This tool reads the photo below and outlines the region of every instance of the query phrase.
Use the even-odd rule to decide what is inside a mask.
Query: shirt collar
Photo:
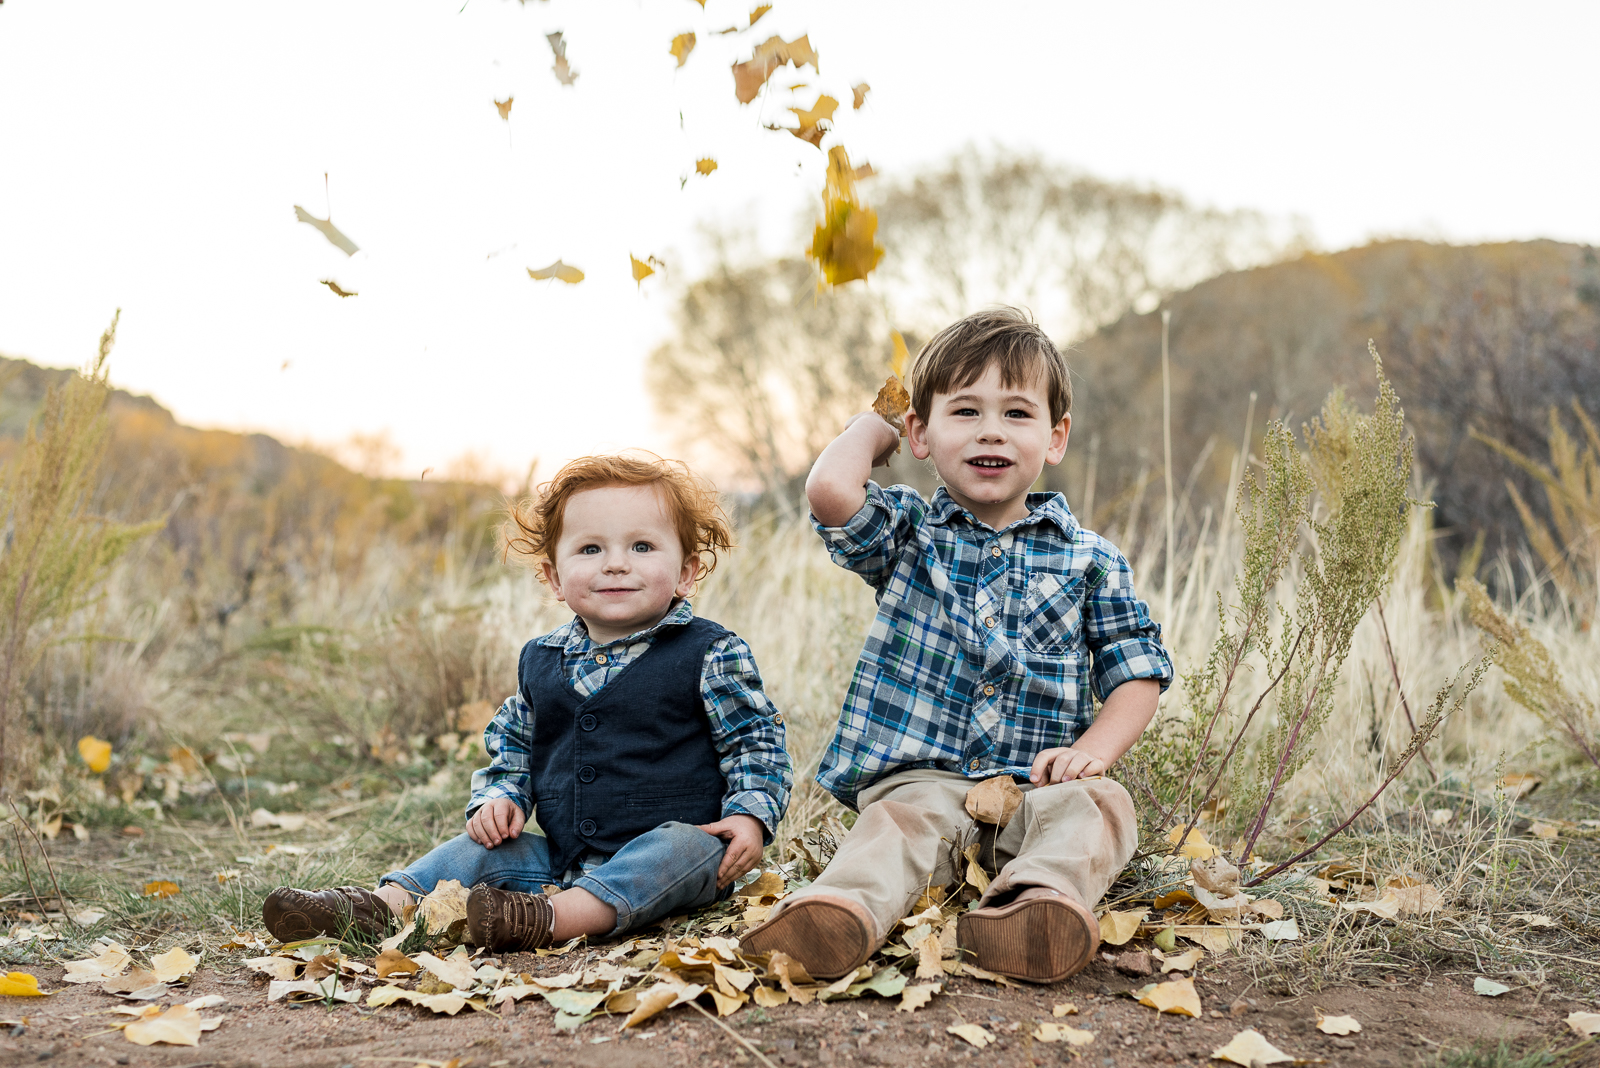
[[[1025,499],[1030,513],[1008,525],[1002,533],[1032,524],[1046,521],[1054,523],[1068,541],[1074,537],[1078,524],[1071,512],[1063,495],[1055,492],[1029,492]],[[957,518],[962,518],[970,525],[983,529],[991,529],[978,521],[952,498],[944,486],[939,486],[930,504],[930,522],[939,525],[947,525]]]
[[[583,620],[576,616],[566,624],[557,628],[539,640],[539,645],[561,647],[567,654],[583,654],[593,648],[632,643],[651,639],[665,627],[685,625],[693,621],[694,615],[691,603],[686,599],[680,599],[659,622],[650,627],[601,646],[590,637],[587,627]]]

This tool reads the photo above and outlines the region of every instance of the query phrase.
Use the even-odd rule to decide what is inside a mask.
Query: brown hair
[[[551,560],[562,533],[565,506],[574,494],[587,490],[608,487],[657,486],[672,517],[685,557],[698,559],[697,582],[709,575],[717,564],[719,550],[729,550],[734,544],[731,526],[712,485],[691,472],[686,464],[645,453],[638,455],[609,455],[581,457],[564,465],[551,480],[540,485],[531,496],[512,506],[503,529],[506,557],[514,553],[535,563]],[[546,581],[540,568],[540,581]]]
[[[1008,388],[1026,387],[1042,370],[1046,382],[1051,424],[1058,423],[1070,410],[1073,396],[1067,362],[1042,328],[1024,311],[1008,306],[998,306],[970,314],[940,331],[922,347],[912,368],[909,387],[913,409],[926,420],[935,395],[965,388],[981,377],[992,363],[999,366],[1003,383]]]

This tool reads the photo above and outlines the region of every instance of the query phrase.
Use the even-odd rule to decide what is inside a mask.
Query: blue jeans
[[[717,872],[727,846],[722,840],[686,823],[667,822],[629,842],[603,863],[575,879],[563,881],[563,873],[552,871],[548,839],[530,829],[490,850],[464,833],[442,844],[404,868],[381,876],[379,886],[392,882],[420,896],[432,890],[438,881],[456,879],[469,888],[480,884],[533,894],[541,894],[543,886],[581,887],[617,910],[617,922],[611,937],[672,915],[709,905],[727,895],[717,889]]]

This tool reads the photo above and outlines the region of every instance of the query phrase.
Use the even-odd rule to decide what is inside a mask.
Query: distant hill
[[[1345,385],[1353,400],[1369,408],[1375,386],[1367,339],[1374,340],[1416,431],[1419,467],[1432,486],[1448,554],[1485,530],[1490,551],[1521,541],[1522,532],[1503,483],[1510,476],[1530,501],[1544,500],[1525,476],[1467,435],[1472,426],[1543,458],[1549,408],[1577,400],[1592,414],[1600,414],[1600,275],[1593,248],[1547,241],[1457,247],[1413,241],[1389,241],[1216,277],[1170,298],[1174,468],[1179,491],[1194,472],[1196,507],[1218,501],[1243,430],[1251,391],[1258,393],[1254,430],[1257,441],[1267,418],[1286,418],[1298,432],[1334,386]],[[1052,478],[1078,504],[1084,495],[1091,440],[1097,438],[1097,514],[1144,469],[1160,474],[1162,452],[1160,314],[1128,314],[1071,350],[1077,396],[1070,458]]]

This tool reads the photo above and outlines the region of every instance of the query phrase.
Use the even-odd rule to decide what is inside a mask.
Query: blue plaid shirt
[[[875,589],[879,606],[852,679],[833,739],[816,776],[819,784],[852,809],[861,790],[895,770],[936,767],[979,780],[1005,773],[1026,776],[1040,750],[1072,744],[1093,722],[1094,702],[1131,679],[1150,678],[1168,686],[1174,670],[1145,604],[1135,596],[1129,563],[1111,543],[1079,525],[1060,494],[1029,493],[1029,514],[998,532],[978,521],[940,488],[929,503],[910,487],[868,483],[865,506],[841,528],[815,524],[836,563],[858,574]]]
[[[792,780],[782,716],[767,697],[750,648],[741,638],[730,634],[711,643],[701,675],[701,689],[713,741],[727,785],[722,804],[722,817],[746,813],[762,823],[769,843],[787,807]],[[562,648],[562,672],[580,698],[597,693],[649,647],[664,628],[685,625],[695,618],[687,600],[679,602],[657,625],[604,645],[593,640],[579,617],[536,640],[542,645]],[[530,770],[531,713],[519,693],[508,697],[485,730],[484,738],[491,764],[474,772],[467,817],[492,798],[503,797],[516,802],[526,815],[533,811]],[[574,863],[585,872],[610,856],[590,850]]]

